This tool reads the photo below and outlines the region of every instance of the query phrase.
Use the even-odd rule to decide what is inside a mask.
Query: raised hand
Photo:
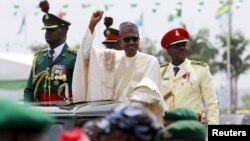
[[[96,25],[102,18],[103,14],[103,11],[99,10],[97,11],[96,11],[92,14],[91,19],[89,24],[89,28],[92,33],[93,33]]]

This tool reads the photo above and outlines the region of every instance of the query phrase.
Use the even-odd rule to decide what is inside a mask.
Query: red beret
[[[83,131],[79,128],[77,127],[70,130],[67,130],[61,133],[60,133],[59,137],[59,141],[89,141],[89,140],[87,136],[84,131]]]
[[[177,43],[186,42],[189,40],[189,33],[183,28],[176,28],[174,29],[173,29],[167,32],[163,37],[161,41],[161,46],[166,49],[168,48],[168,45],[172,45]]]

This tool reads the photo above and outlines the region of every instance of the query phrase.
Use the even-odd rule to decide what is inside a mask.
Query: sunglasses
[[[133,42],[137,42],[139,39],[139,37],[127,37],[123,38],[123,41],[128,43],[129,42],[132,40]]]
[[[46,28],[46,31],[49,32],[54,32],[58,30],[60,28],[50,28],[52,29]]]
[[[109,43],[105,44],[106,47],[112,49],[113,49],[117,48],[118,44],[117,43],[113,44],[112,43]]]

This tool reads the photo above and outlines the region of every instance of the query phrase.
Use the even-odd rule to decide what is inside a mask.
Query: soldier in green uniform
[[[176,108],[165,111],[164,114],[163,119],[164,117],[164,126],[166,126],[174,122],[182,120],[190,120],[199,121],[199,119],[197,118],[199,118],[197,114],[190,109],[189,108],[181,107],[180,108]]]
[[[31,105],[18,103],[14,101],[5,99],[0,99],[0,107],[1,111],[0,118],[0,141],[48,141],[49,136],[45,132],[48,131],[55,121],[55,119],[50,115],[36,109],[33,109]]]
[[[69,48],[66,42],[68,28],[69,28],[70,24],[69,22],[58,17],[50,13],[48,13],[49,5],[47,1],[41,1],[40,7],[45,13],[42,19],[44,25],[42,29],[45,29],[45,37],[46,41],[49,45],[50,48],[39,51],[35,54],[30,75],[27,84],[26,88],[24,90],[24,101],[52,101],[67,100],[71,99],[72,95],[71,88],[73,71],[75,63],[76,57],[76,50]]]

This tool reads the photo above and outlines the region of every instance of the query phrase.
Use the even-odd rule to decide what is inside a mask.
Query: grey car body
[[[76,103],[58,102],[50,103],[52,102],[38,103],[31,103],[34,105],[31,107],[45,112],[50,114],[56,119],[55,122],[49,130],[47,131],[46,136],[46,140],[57,140],[60,133],[66,130],[73,129],[71,128],[77,127],[76,126],[81,128],[87,121],[103,117],[111,112],[113,108],[121,104],[120,102],[110,101],[106,100],[108,101],[102,101],[84,102]]]

